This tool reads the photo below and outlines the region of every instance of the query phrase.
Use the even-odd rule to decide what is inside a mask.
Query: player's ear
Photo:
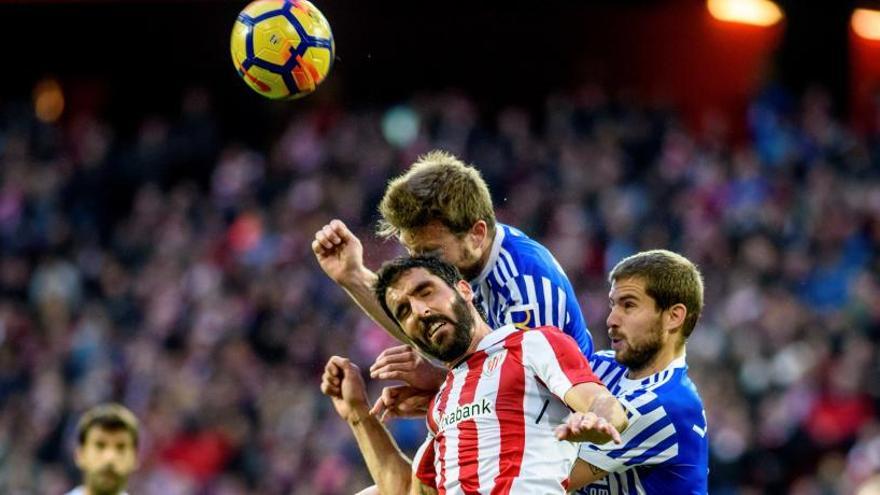
[[[469,237],[470,237],[474,247],[477,247],[483,245],[483,242],[488,234],[488,226],[484,220],[479,220],[473,224],[468,233]]]
[[[681,332],[687,315],[687,309],[685,305],[681,303],[679,303],[672,306],[663,312],[664,326],[667,331],[671,333],[676,332]]]
[[[473,291],[470,285],[467,281],[463,280],[459,280],[456,284],[456,288],[459,293],[466,302],[471,302],[473,298]]]

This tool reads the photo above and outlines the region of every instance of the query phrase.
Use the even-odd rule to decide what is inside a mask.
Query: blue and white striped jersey
[[[592,340],[572,286],[560,265],[546,248],[515,228],[499,223],[496,227],[496,233],[488,262],[479,276],[470,282],[475,294],[475,304],[481,305],[488,317],[488,323],[491,328],[500,328],[507,324],[513,324],[521,328],[534,328],[544,326],[554,326],[561,329],[575,340],[585,356],[591,357],[593,348]]]
[[[643,379],[631,380],[624,377],[626,368],[615,361],[613,351],[600,351],[590,359],[594,372],[620,401],[627,411],[629,425],[622,435],[622,444],[609,443],[604,445],[582,444],[578,457],[609,473],[603,480],[592,483],[577,492],[582,495],[618,495],[631,494],[656,495],[665,494],[688,495],[703,495],[707,494],[708,460],[707,422],[701,399],[695,386],[688,376],[684,357],[678,358],[662,371]]]

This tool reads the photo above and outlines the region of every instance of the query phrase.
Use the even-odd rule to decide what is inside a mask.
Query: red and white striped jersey
[[[477,351],[448,372],[445,382],[430,404],[427,419],[429,435],[413,462],[415,473],[424,484],[438,488],[439,494],[537,494],[565,493],[569,474],[578,452],[577,444],[556,439],[552,430],[564,421],[570,411],[561,398],[576,384],[599,381],[574,340],[554,326],[522,331],[510,324],[491,332],[479,343]]]

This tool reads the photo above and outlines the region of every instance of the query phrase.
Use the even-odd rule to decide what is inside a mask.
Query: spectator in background
[[[129,477],[138,466],[138,450],[139,429],[138,422],[133,413],[119,404],[104,404],[93,407],[84,413],[77,427],[76,463],[83,475],[83,484],[67,495],[124,495]]]

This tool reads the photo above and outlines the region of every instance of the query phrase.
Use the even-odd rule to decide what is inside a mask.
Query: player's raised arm
[[[322,378],[321,391],[332,399],[333,405],[340,417],[346,421],[352,430],[370,473],[381,494],[402,494],[410,492],[412,482],[410,461],[402,454],[393,438],[378,419],[370,414],[365,385],[358,367],[345,358],[333,355],[328,361]]]
[[[315,237],[312,243],[312,249],[321,268],[333,281],[340,285],[367,315],[397,339],[406,342],[399,326],[385,314],[373,293],[373,288],[377,275],[363,264],[363,247],[361,242],[341,220],[334,219],[315,233]]]

